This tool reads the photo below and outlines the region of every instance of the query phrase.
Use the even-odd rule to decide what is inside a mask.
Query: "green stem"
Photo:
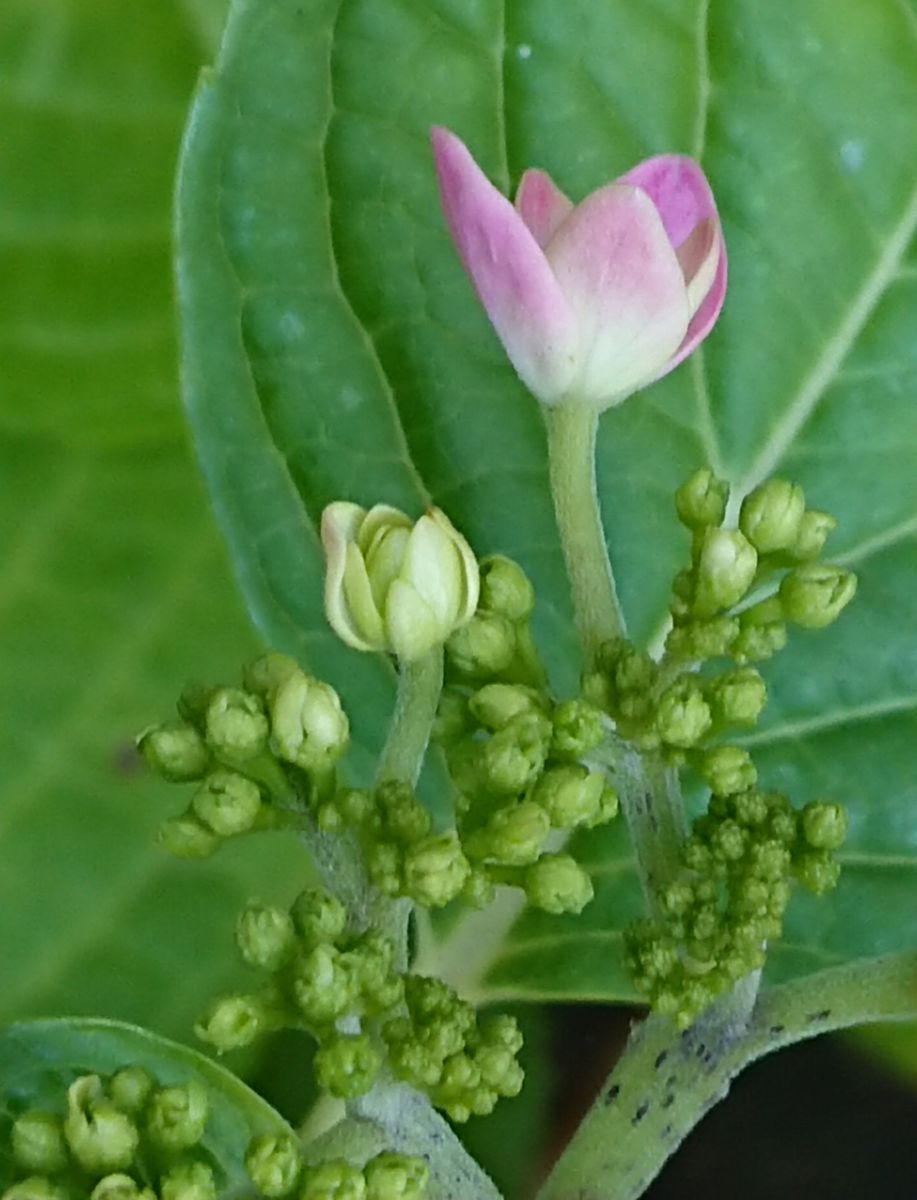
[[[443,677],[443,649],[440,645],[413,662],[400,664],[396,702],[386,742],[379,763],[376,779],[377,785],[388,781],[403,781],[413,786],[418,778],[427,747],[441,692]]]
[[[638,1026],[620,1060],[538,1196],[538,1200],[631,1200],[641,1196],[677,1147],[713,1105],[725,1097],[734,1078],[750,1063],[781,1047],[832,1030],[875,1021],[913,1019],[917,1014],[917,954],[911,953],[864,961],[829,969],[760,993],[749,1013],[747,999],[756,981],[751,977],[701,1017],[692,1028],[679,1034],[669,1019],[651,1016]]]
[[[606,546],[596,486],[595,449],[598,413],[584,406],[569,404],[546,409],[550,478],[558,527],[570,584],[576,622],[588,670],[602,643],[624,634],[625,627]]]

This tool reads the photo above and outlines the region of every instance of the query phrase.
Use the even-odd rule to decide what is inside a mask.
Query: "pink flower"
[[[447,129],[434,128],[432,140],[443,205],[450,232],[479,297],[517,373],[534,395],[545,404],[581,403],[601,410],[620,403],[629,395],[671,371],[705,338],[721,310],[726,287],[726,251],[713,196],[701,168],[690,158],[667,154],[648,159],[574,206],[543,170],[525,171],[513,205],[486,178],[463,143]]]

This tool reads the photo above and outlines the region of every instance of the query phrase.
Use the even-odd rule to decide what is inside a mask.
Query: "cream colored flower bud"
[[[333,630],[350,646],[365,651],[388,651],[405,661],[415,660],[446,639],[473,616],[477,605],[479,586],[478,564],[468,544],[439,509],[432,508],[415,523],[399,510],[379,504],[368,511],[349,502],[334,502],[323,512],[321,533],[327,559],[325,611]]]

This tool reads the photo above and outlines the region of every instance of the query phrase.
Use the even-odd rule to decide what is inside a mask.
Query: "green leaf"
[[[917,824],[908,749],[917,732],[913,635],[905,619],[917,579],[913,478],[917,457],[917,411],[906,384],[916,362],[909,310],[917,285],[917,124],[917,11],[908,0],[802,0],[793,6],[688,2],[421,0],[236,0],[216,70],[202,84],[186,139],[179,194],[179,267],[187,406],[200,454],[250,607],[269,640],[305,657],[342,688],[367,753],[380,744],[386,689],[380,665],[342,652],[323,627],[317,521],[322,505],[335,498],[418,507],[432,497],[483,551],[516,556],[535,579],[539,600],[536,631],[562,693],[576,684],[568,598],[546,484],[544,437],[539,414],[513,375],[464,278],[440,216],[427,138],[433,122],[455,128],[501,187],[538,163],[577,199],[650,153],[678,150],[701,157],[718,194],[730,252],[732,282],[726,310],[703,356],[603,419],[599,450],[600,487],[617,574],[634,637],[658,645],[670,578],[688,550],[671,512],[674,486],[697,465],[708,461],[743,493],[773,470],[800,480],[813,506],[834,510],[841,522],[832,553],[862,574],[861,596],[837,628],[818,638],[801,635],[769,674],[773,702],[759,736],[764,784],[790,787],[800,803],[826,792],[850,806],[852,825],[842,888],[827,902],[795,904],[786,942],[773,957],[777,976],[914,943],[917,910],[904,900],[917,868]],[[529,915],[518,923],[483,989],[521,997],[619,998],[631,995],[619,963],[620,930],[641,903],[621,828],[593,837],[586,851],[597,875],[597,900],[580,921]]]
[[[244,1154],[252,1137],[268,1133],[293,1135],[279,1114],[229,1072],[202,1055],[136,1026],[101,1020],[51,1020],[20,1023],[0,1032],[0,1142],[8,1144],[9,1125],[21,1112],[32,1107],[59,1113],[65,1112],[67,1087],[77,1078],[86,1074],[110,1075],[124,1066],[141,1066],[163,1087],[181,1085],[195,1077],[207,1087],[209,1113],[200,1148],[219,1169],[223,1192],[252,1186],[244,1168]],[[0,1154],[0,1186],[8,1185],[10,1164]]]
[[[231,938],[234,912],[254,890],[290,899],[305,868],[299,847],[275,835],[236,847],[201,866],[175,862],[152,844],[159,821],[184,807],[189,797],[142,772],[132,749],[134,734],[170,712],[187,677],[235,678],[242,659],[256,649],[188,453],[178,403],[170,271],[170,194],[182,119],[205,43],[183,4],[138,5],[135,13],[114,2],[6,0],[3,12],[0,171],[5,187],[0,234],[0,350],[3,360],[0,459],[5,501],[0,508],[0,765],[0,1017],[105,1013],[186,1037],[207,998],[241,979]]]

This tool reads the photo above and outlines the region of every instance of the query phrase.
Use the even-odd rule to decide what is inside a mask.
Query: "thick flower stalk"
[[[671,371],[707,336],[721,310],[726,288],[726,251],[714,199],[703,172],[693,160],[675,154],[652,157],[574,205],[541,169],[524,172],[513,204],[489,182],[461,141],[448,130],[435,128],[432,138],[442,200],[451,235],[478,295],[516,371],[532,393],[545,405],[582,404],[601,412]]]
[[[334,502],[325,509],[320,530],[327,560],[325,605],[328,621],[344,643],[363,651],[390,651],[403,662],[412,662],[439,645],[473,616],[478,601],[479,575],[477,562],[468,544],[439,509],[434,508],[415,522],[395,508],[378,504],[368,511],[351,502]]]

